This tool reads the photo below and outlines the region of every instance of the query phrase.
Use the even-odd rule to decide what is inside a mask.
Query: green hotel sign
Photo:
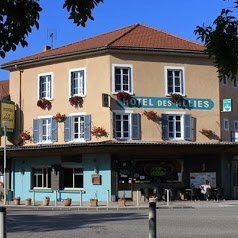
[[[128,100],[123,100],[125,101],[117,100],[117,102],[121,107],[126,108],[155,108],[176,109],[186,109],[205,110],[210,110],[214,107],[214,103],[211,99],[191,98],[184,98],[181,102],[177,103],[172,102],[168,97],[132,97]]]

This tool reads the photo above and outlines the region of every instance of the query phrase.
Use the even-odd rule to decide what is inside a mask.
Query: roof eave
[[[143,52],[148,52],[172,54],[182,54],[198,56],[207,56],[207,55],[204,51],[198,50],[175,49],[157,48],[136,47],[114,46],[106,46],[98,48],[97,48],[79,51],[75,51],[73,52],[44,57],[33,59],[13,62],[9,64],[5,63],[5,64],[1,66],[2,69],[9,70],[19,67],[25,67],[38,64],[43,62],[45,63],[50,62],[53,60],[58,60],[75,58],[75,57],[80,55],[82,56],[89,55],[93,53],[98,53],[104,51],[110,50],[117,51],[122,51]]]

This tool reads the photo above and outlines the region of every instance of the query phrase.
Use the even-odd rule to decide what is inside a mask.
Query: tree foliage
[[[212,26],[205,26],[204,24],[196,27],[195,33],[198,37],[204,43],[206,47],[206,51],[210,57],[214,57],[214,64],[217,69],[220,78],[226,76],[232,79],[232,80],[236,79],[237,74],[238,70],[238,22],[235,16],[233,16],[235,8],[238,8],[238,1],[234,1],[234,5],[233,10],[227,9],[222,9],[220,14],[214,21]]]
[[[6,53],[12,50],[15,52],[17,45],[21,44],[23,48],[29,45],[26,40],[27,35],[32,32],[33,26],[39,29],[39,25],[40,13],[42,9],[39,3],[41,0],[0,0],[0,57],[4,58]],[[81,26],[85,27],[88,19],[93,20],[92,11],[98,4],[103,2],[103,0],[65,0],[63,7],[68,11],[69,15],[69,19],[73,21],[77,26]]]

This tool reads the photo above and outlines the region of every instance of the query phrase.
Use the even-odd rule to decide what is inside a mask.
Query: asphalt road
[[[85,238],[140,238],[149,237],[149,232],[148,209],[143,210],[96,211],[54,211],[50,210],[46,211],[32,210],[7,210],[7,238],[26,238],[30,237],[39,238],[51,237],[64,238],[68,237],[72,238],[76,237]],[[233,207],[211,208],[206,208],[162,209],[156,209],[157,229],[157,238],[197,237],[210,238],[238,238],[238,205]]]

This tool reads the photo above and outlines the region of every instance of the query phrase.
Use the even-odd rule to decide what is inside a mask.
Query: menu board
[[[199,187],[207,182],[205,181],[208,180],[210,182],[211,186],[211,187],[215,188],[216,186],[216,172],[203,172],[199,173],[190,173],[190,185],[191,189],[193,187]]]

